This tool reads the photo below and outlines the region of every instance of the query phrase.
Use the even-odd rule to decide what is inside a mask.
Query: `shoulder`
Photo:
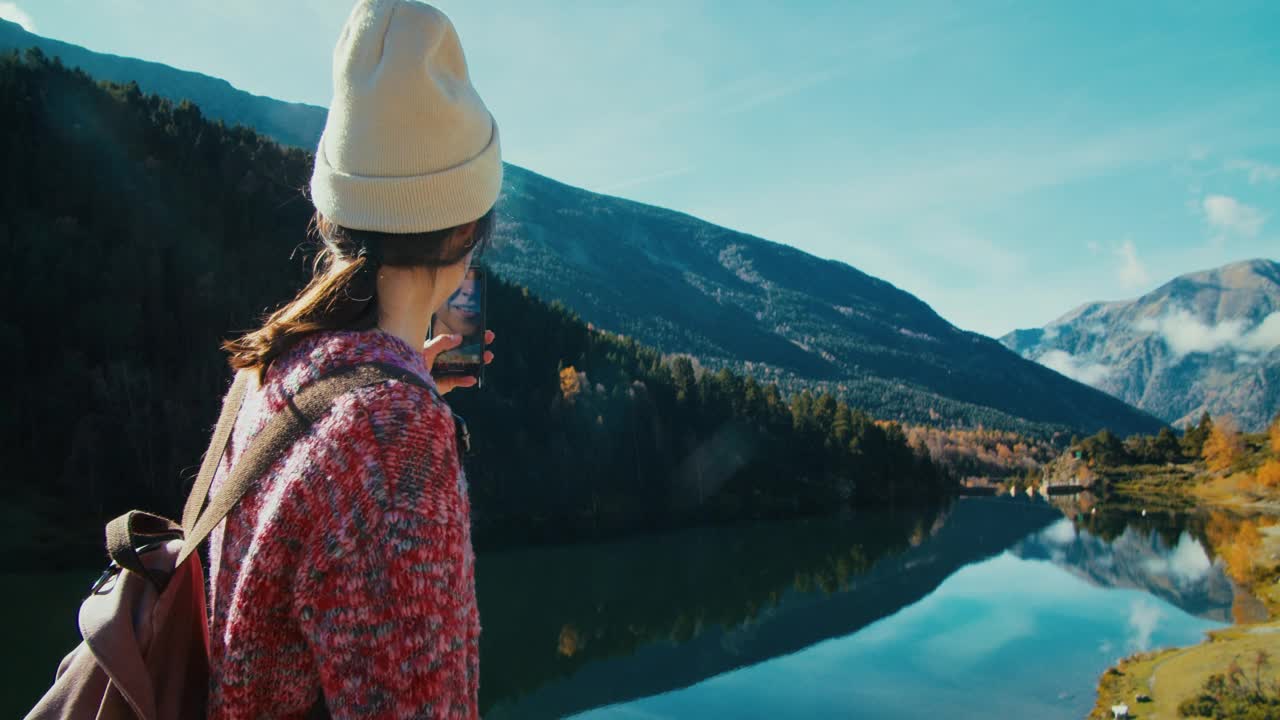
[[[444,522],[453,519],[460,468],[453,414],[447,403],[431,390],[400,380],[387,381],[350,391],[336,400],[328,416],[318,423],[317,440],[340,451],[350,463],[351,471],[330,476],[327,481],[337,485],[341,494],[350,496],[353,503],[375,514],[398,510],[429,514]]]
[[[409,450],[433,449],[455,439],[455,430],[452,409],[438,394],[426,388],[396,378],[349,392],[349,410],[364,420],[384,458],[392,461]]]

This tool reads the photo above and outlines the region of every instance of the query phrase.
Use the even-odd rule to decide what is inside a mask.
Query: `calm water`
[[[855,513],[842,517],[739,528],[705,528],[606,544],[545,548],[481,555],[477,565],[482,624],[482,706],[486,718],[778,718],[782,717],[947,718],[988,717],[1082,718],[1092,706],[1096,677],[1114,660],[1135,650],[1197,642],[1205,631],[1229,622],[1233,589],[1203,545],[1194,519],[1075,515],[1069,501],[1060,508],[1042,502],[974,498],[937,510]],[[5,610],[30,619],[5,646],[2,668],[14,686],[0,705],[0,717],[20,716],[48,682],[60,656],[75,643],[74,609],[95,572],[5,577],[5,588],[26,587],[27,593],[4,593]]]

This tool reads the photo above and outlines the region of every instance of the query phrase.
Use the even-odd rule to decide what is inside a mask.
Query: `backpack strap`
[[[184,509],[184,546],[175,563],[176,568],[192,554],[251,487],[293,443],[302,437],[314,423],[323,417],[338,397],[353,390],[395,379],[425,388],[439,396],[429,384],[413,372],[388,363],[370,362],[343,367],[309,383],[288,400],[286,407],[279,411],[256,436],[232,470],[230,476],[203,511],[198,511],[205,498],[196,491],[207,493],[223,449],[210,447],[218,452],[205,479],[203,465],[201,477],[193,488],[194,499],[188,498],[187,508],[195,507],[197,517],[191,518]],[[204,464],[210,465],[208,455]],[[215,441],[221,433],[215,433]]]
[[[192,527],[211,486],[212,481],[225,450],[253,373],[253,369],[242,369],[237,373],[227,398],[223,405],[216,428],[212,436],[195,483],[185,503],[181,521],[183,529]]]
[[[115,567],[109,568],[94,586],[94,591],[118,568],[126,569],[145,577],[158,589],[162,590],[167,582],[167,576],[163,573],[156,572],[145,566],[139,557],[141,553],[161,543],[183,537],[182,528],[171,520],[138,510],[132,510],[114,519],[106,526],[107,551]]]
[[[149,569],[139,560],[138,553],[143,546],[157,540],[182,538],[184,528],[189,528],[188,519],[193,523],[212,481],[214,473],[223,455],[245,395],[253,370],[238,371],[221,411],[218,423],[212,436],[196,481],[184,507],[183,524],[179,526],[164,518],[137,510],[128,512],[112,520],[106,527],[106,546],[108,554],[114,565],[146,577],[158,588],[164,588],[164,576]]]

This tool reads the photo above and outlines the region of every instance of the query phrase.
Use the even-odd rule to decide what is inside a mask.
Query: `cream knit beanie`
[[[481,217],[497,202],[503,174],[497,125],[471,83],[460,42],[451,21],[435,7],[410,0],[358,0],[338,39],[333,60],[334,97],[318,147],[310,187],[314,206],[329,219],[347,228],[395,233],[423,232],[457,226]]]

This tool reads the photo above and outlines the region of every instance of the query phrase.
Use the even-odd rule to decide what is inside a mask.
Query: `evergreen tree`
[[[1182,439],[1182,451],[1185,456],[1193,458],[1202,457],[1204,445],[1213,430],[1214,424],[1207,410],[1202,415],[1197,426],[1188,428]]]

